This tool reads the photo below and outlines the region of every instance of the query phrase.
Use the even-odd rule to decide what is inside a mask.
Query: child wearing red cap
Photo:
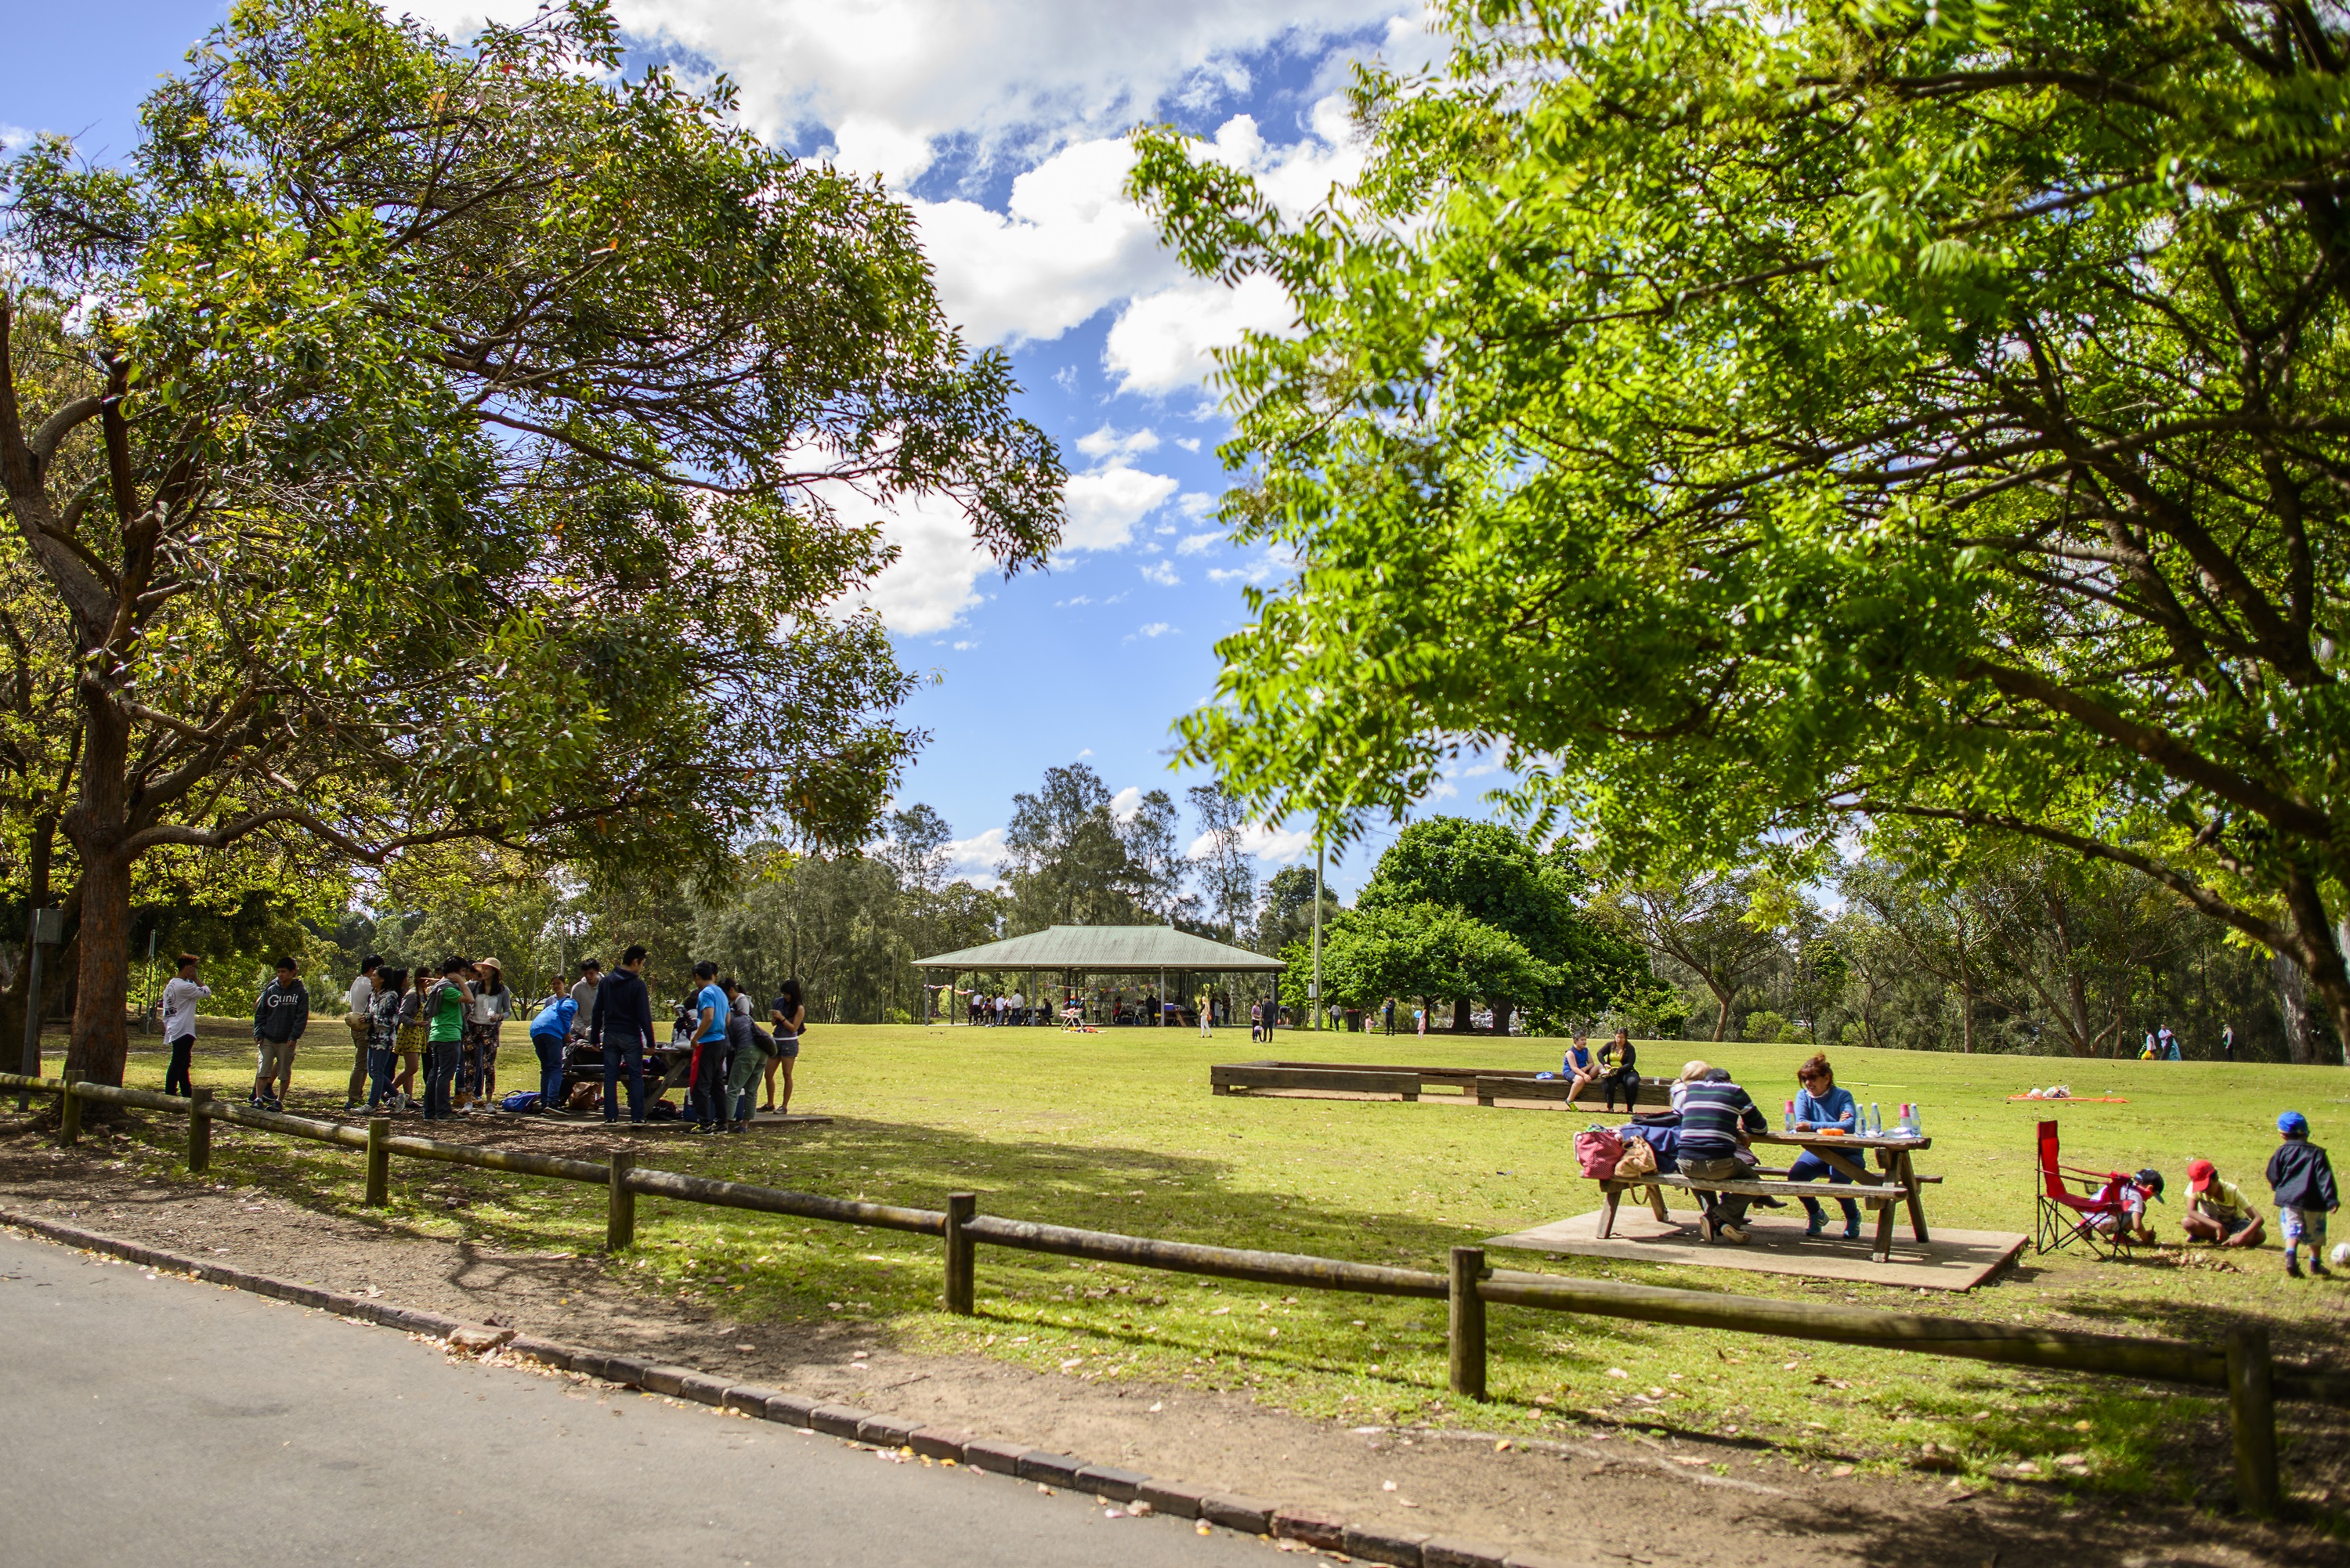
[[[2191,1197],[2189,1211],[2180,1222],[2189,1238],[2228,1247],[2251,1248],[2260,1246],[2264,1239],[2264,1220],[2238,1187],[2220,1177],[2212,1161],[2196,1158],[2188,1167]]]

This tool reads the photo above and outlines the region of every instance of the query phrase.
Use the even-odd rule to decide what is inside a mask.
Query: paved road
[[[1276,1562],[1262,1544],[1170,1519],[1110,1519],[1088,1499],[1042,1495],[1032,1483],[888,1460],[824,1438],[630,1393],[583,1391],[568,1380],[447,1360],[434,1349],[390,1331],[0,1234],[0,1558],[61,1568],[150,1561],[182,1568],[248,1568],[251,1563],[511,1568],[715,1568],[799,1564],[1215,1568]]]

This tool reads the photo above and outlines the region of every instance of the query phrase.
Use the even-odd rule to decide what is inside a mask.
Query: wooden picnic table
[[[1816,1155],[1834,1170],[1851,1178],[1855,1184],[1872,1186],[1889,1184],[1906,1189],[1906,1202],[1916,1241],[1924,1242],[1929,1239],[1919,1191],[1920,1179],[1914,1171],[1910,1157],[1917,1151],[1931,1148],[1930,1137],[1890,1135],[1860,1136],[1778,1131],[1752,1136],[1751,1144],[1794,1146]],[[1889,1207],[1879,1209],[1879,1231],[1889,1231],[1892,1211]],[[1880,1169],[1871,1172],[1864,1162],[1867,1152],[1874,1151]]]

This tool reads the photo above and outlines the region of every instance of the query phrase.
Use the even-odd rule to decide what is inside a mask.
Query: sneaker
[[[1856,1222],[1848,1222],[1843,1231],[1843,1238],[1849,1241],[1859,1240],[1862,1233],[1860,1224]]]
[[[348,1116],[359,1113],[362,1109],[361,1103],[355,1101],[350,1101],[343,1108],[343,1113]]]
[[[2324,1279],[2332,1277],[2332,1272],[2326,1265],[2314,1257],[2309,1265],[2311,1274]]]
[[[1716,1238],[1715,1224],[1710,1214],[1700,1210],[1698,1220],[1698,1231],[1702,1240],[1711,1243]]]
[[[1815,1221],[1808,1225],[1804,1234],[1806,1239],[1818,1239],[1823,1236],[1825,1228],[1824,1223]]]
[[[1751,1240],[1747,1231],[1735,1224],[1722,1223],[1716,1228],[1718,1239],[1727,1241],[1736,1244],[1746,1244]]]
[[[2288,1254],[2285,1261],[2286,1272],[2290,1278],[2303,1278],[2303,1271],[2297,1257]]]

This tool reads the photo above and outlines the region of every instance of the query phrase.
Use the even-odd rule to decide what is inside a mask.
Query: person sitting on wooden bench
[[[1725,1075],[1690,1082],[1685,1088],[1676,1153],[1681,1174],[1694,1182],[1750,1180],[1750,1173],[1737,1155],[1750,1135],[1767,1132],[1767,1123],[1745,1090]],[[1696,1189],[1701,1205],[1700,1234],[1710,1241],[1724,1240],[1743,1245],[1750,1238],[1742,1228],[1750,1200],[1747,1195],[1711,1192]]]
[[[1835,1085],[1831,1066],[1824,1054],[1815,1054],[1796,1069],[1800,1091],[1794,1101],[1793,1130],[1799,1132],[1835,1129],[1851,1136],[1856,1127],[1856,1102],[1851,1092]],[[1850,1175],[1835,1168],[1808,1148],[1793,1162],[1786,1176],[1790,1181],[1813,1181],[1826,1177],[1832,1184],[1851,1184]],[[1862,1232],[1858,1205],[1849,1197],[1837,1199],[1845,1220],[1844,1239],[1857,1239]],[[1825,1215],[1818,1200],[1807,1197],[1801,1199],[1808,1216],[1807,1239],[1823,1235]]]
[[[1627,1113],[1636,1109],[1641,1080],[1637,1068],[1637,1052],[1626,1029],[1619,1027],[1611,1042],[1601,1048],[1596,1060],[1602,1067],[1611,1069],[1600,1081],[1605,1096],[1604,1108],[1612,1111],[1617,1095],[1620,1092]]]

